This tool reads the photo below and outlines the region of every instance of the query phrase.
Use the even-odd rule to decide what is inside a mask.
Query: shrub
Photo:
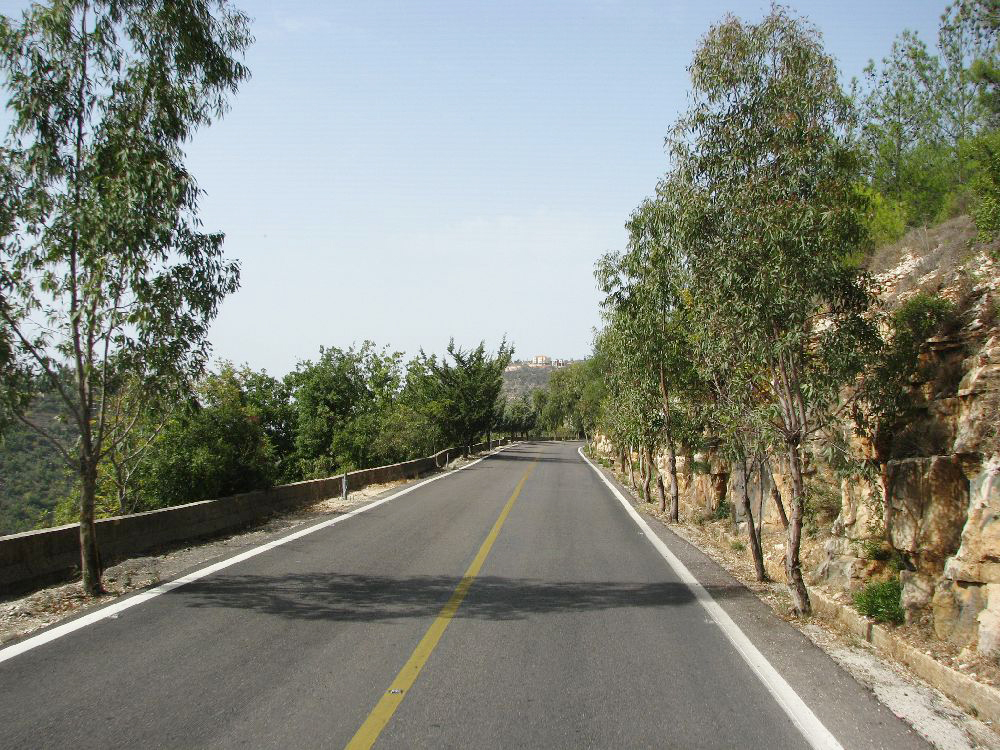
[[[854,594],[854,601],[856,609],[862,614],[871,617],[877,621],[898,624],[904,622],[904,614],[901,604],[901,585],[898,578],[886,581],[870,583]]]
[[[714,520],[726,520],[730,518],[732,509],[729,501],[722,499],[714,511]]]
[[[804,524],[808,534],[815,535],[822,527],[827,526],[838,516],[841,510],[842,498],[840,488],[820,479],[807,480],[804,510]]]

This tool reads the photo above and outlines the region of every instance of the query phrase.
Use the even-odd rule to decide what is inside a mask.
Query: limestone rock
[[[887,565],[884,561],[871,560],[857,556],[856,544],[851,540],[842,536],[834,536],[827,540],[812,576],[814,580],[823,582],[835,588],[847,591],[856,591],[872,578],[885,572]]]
[[[968,518],[962,533],[960,546],[955,556],[947,562],[945,571],[948,578],[994,584],[1000,582],[1000,456],[994,455],[970,483]]]
[[[867,538],[870,534],[869,529],[876,518],[879,501],[878,493],[870,483],[853,479],[844,479],[841,484],[841,509],[840,513],[833,523],[832,532],[835,536],[840,536],[855,540]]]
[[[934,456],[929,458],[916,458],[891,463],[895,475],[892,500],[893,518],[890,533],[893,546],[909,554],[923,574],[936,574],[941,572],[945,559],[959,548],[968,505],[969,486],[961,467],[961,463],[955,456]]]
[[[934,629],[938,637],[962,647],[973,645],[978,641],[980,624],[978,620],[979,614],[983,611],[986,601],[984,586],[974,583],[958,582],[945,578],[937,585],[932,601],[932,606]]]
[[[985,585],[987,603],[985,608],[980,612],[977,618],[979,624],[978,633],[978,649],[982,654],[994,657],[1000,656],[1000,584],[989,584]]]
[[[901,603],[904,610],[907,624],[911,624],[919,619],[921,613],[927,608],[931,601],[934,593],[935,585],[932,577],[904,570],[900,574],[900,581],[902,588]]]
[[[992,391],[1000,391],[1000,336],[994,335],[987,340],[976,355],[970,359],[969,366],[959,385],[958,396],[963,398]]]

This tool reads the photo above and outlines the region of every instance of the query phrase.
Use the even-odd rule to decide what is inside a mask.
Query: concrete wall
[[[259,521],[276,512],[287,511],[342,494],[344,474],[331,477],[295,483],[247,493],[141,513],[98,520],[96,524],[99,549],[104,565],[158,548],[234,531]],[[0,596],[19,593],[51,583],[70,579],[78,573],[80,563],[79,524],[69,525],[0,537]],[[435,471],[468,452],[467,448],[452,448],[435,455],[398,464],[351,472],[346,475],[348,491],[357,490],[369,485],[414,478]],[[472,453],[490,448],[488,443],[471,446]],[[493,441],[493,446],[506,445],[509,440]]]

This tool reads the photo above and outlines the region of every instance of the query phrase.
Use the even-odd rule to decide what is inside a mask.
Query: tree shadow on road
[[[402,578],[352,574],[331,575],[308,573],[283,576],[214,576],[210,579],[194,582],[172,593],[194,608],[244,609],[294,619],[363,622],[385,621],[436,616],[455,591],[461,579],[445,576],[413,576]],[[498,621],[523,619],[531,615],[621,609],[651,609],[693,604],[694,596],[684,584],[672,582],[642,583],[609,582],[555,582],[487,576],[476,579],[455,617]],[[712,588],[712,597],[723,598],[747,593],[740,585]]]
[[[491,455],[488,462],[507,461],[532,462],[549,462],[579,464],[583,463],[579,456],[575,454],[571,457],[566,457],[545,453],[530,451],[519,451],[517,452],[507,451]]]

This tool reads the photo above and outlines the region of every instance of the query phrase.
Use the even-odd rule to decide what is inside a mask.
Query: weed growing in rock
[[[731,506],[728,500],[722,499],[714,511],[714,520],[725,520],[730,518],[732,510]]]

